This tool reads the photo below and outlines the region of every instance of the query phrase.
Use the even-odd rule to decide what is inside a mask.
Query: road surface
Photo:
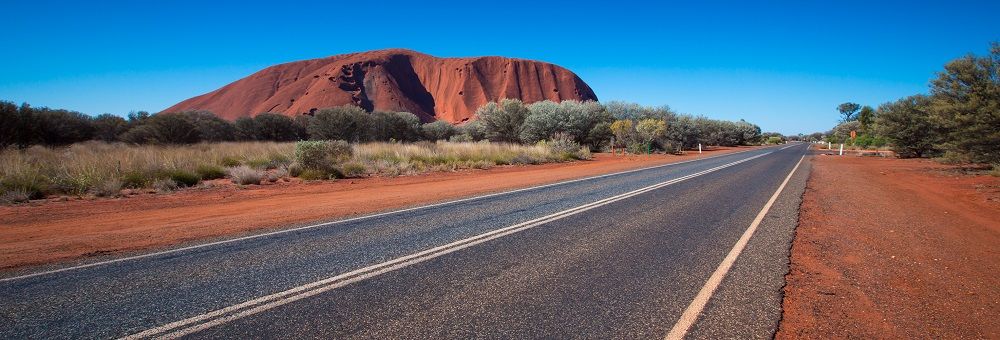
[[[134,256],[98,259],[64,266],[30,269],[0,278],[0,338],[304,338],[662,338],[666,336],[694,338],[770,338],[780,318],[781,289],[800,199],[809,170],[806,144],[791,144],[484,196]]]

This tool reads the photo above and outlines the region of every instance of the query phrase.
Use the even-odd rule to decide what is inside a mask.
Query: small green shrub
[[[159,178],[168,178],[172,180],[180,187],[190,187],[198,184],[201,180],[201,176],[195,173],[179,169],[169,169],[171,170],[166,170],[157,176]]]
[[[196,173],[204,180],[209,180],[223,178],[226,176],[226,172],[224,168],[216,165],[206,164],[197,166]]]
[[[296,162],[292,162],[294,163],[289,164],[287,168],[288,174],[289,176],[294,177],[299,177],[301,174],[303,170],[302,166],[298,163]]]
[[[122,186],[126,188],[131,188],[135,189],[147,187],[155,179],[150,175],[142,171],[136,170],[125,172],[122,176]]]
[[[304,180],[326,180],[331,178],[329,174],[321,170],[313,169],[306,169],[302,170],[298,177]]]
[[[367,168],[363,164],[355,162],[347,162],[342,165],[341,170],[344,176],[348,178],[359,177],[363,175],[367,172]]]
[[[643,143],[630,143],[627,147],[627,152],[634,154],[645,154],[647,151],[647,145]]]
[[[992,170],[990,171],[990,175],[996,177],[1000,177],[1000,164],[996,164],[992,165]]]
[[[353,152],[351,145],[344,141],[301,141],[296,143],[295,148],[295,160],[305,169],[309,169],[320,170],[329,172],[338,164],[351,159]]]
[[[238,158],[232,157],[226,156],[228,157],[223,157],[220,163],[223,167],[234,167],[242,165],[242,161]]]

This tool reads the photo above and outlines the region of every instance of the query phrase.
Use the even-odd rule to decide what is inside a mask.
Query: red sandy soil
[[[745,150],[750,148],[719,148],[704,154],[631,156],[596,154],[594,160],[555,164],[498,167],[487,170],[430,173],[421,175],[389,178],[371,178],[305,183],[285,183],[278,185],[252,186],[242,189],[230,187],[184,190],[170,194],[142,195],[121,199],[107,199],[34,202],[28,205],[0,207],[0,270],[97,255],[163,247],[190,241],[207,239],[268,229],[273,229],[435,202],[601,174]]]
[[[800,221],[792,248],[790,271],[785,289],[784,314],[777,338],[1000,338],[1000,245],[1000,178],[982,174],[971,174],[959,167],[942,165],[926,160],[906,160],[887,158],[821,155],[816,157],[800,211]]]
[[[553,64],[536,61],[500,57],[440,58],[405,49],[387,49],[293,62],[272,66],[206,94],[188,99],[163,111],[208,110],[230,120],[266,112],[294,115],[306,113],[322,108],[352,104],[370,110],[412,112],[425,121],[443,120],[452,123],[464,122],[472,118],[476,109],[488,102],[504,98],[517,98],[529,103],[546,100],[597,100],[596,96],[590,87],[571,71]]]

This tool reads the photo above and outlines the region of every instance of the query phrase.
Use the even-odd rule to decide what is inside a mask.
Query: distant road
[[[173,250],[77,266],[0,279],[0,338],[117,338],[121,337],[274,338],[540,338],[656,338],[684,336],[691,338],[769,338],[780,319],[781,289],[799,202],[809,170],[806,144],[791,144],[549,185]]]

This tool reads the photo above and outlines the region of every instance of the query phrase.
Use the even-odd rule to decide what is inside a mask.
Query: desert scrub
[[[295,161],[305,169],[322,170],[327,170],[332,168],[338,164],[351,159],[354,151],[351,145],[344,141],[300,141],[295,144]]]
[[[233,183],[242,185],[259,184],[264,177],[265,179],[265,172],[244,165],[243,166],[233,167],[228,169],[227,172]]]
[[[73,195],[96,194],[110,181],[119,180],[124,188],[139,188],[157,189],[157,181],[170,178],[175,185],[187,186],[196,185],[201,179],[219,178],[222,167],[228,164],[239,165],[250,159],[267,159],[271,165],[292,159],[295,143],[259,142],[204,143],[188,145],[134,145],[119,143],[87,142],[63,147],[52,148],[39,146],[22,149],[11,148],[0,150],[0,194],[7,192],[25,193],[32,199],[42,198],[46,195],[69,194]],[[170,187],[159,183],[161,188]]]
[[[183,145],[134,145],[118,143],[89,142],[54,148],[37,146],[24,149],[0,149],[0,193],[6,201],[20,201],[25,195],[30,199],[43,198],[47,195],[114,195],[114,188],[120,182],[120,188],[171,191],[181,187],[195,186],[202,180],[230,177],[235,183],[257,184],[263,179],[271,180],[269,173],[282,172],[277,178],[287,175],[307,180],[355,177],[367,175],[394,176],[434,171],[449,171],[474,168],[484,169],[499,165],[548,163],[590,157],[578,145],[554,143],[532,145],[480,142],[365,143],[352,145],[342,141],[309,141],[305,142],[232,142]]]
[[[226,172],[224,168],[220,166],[212,164],[202,164],[197,167],[196,172],[203,180],[211,180],[216,179],[225,178]]]

